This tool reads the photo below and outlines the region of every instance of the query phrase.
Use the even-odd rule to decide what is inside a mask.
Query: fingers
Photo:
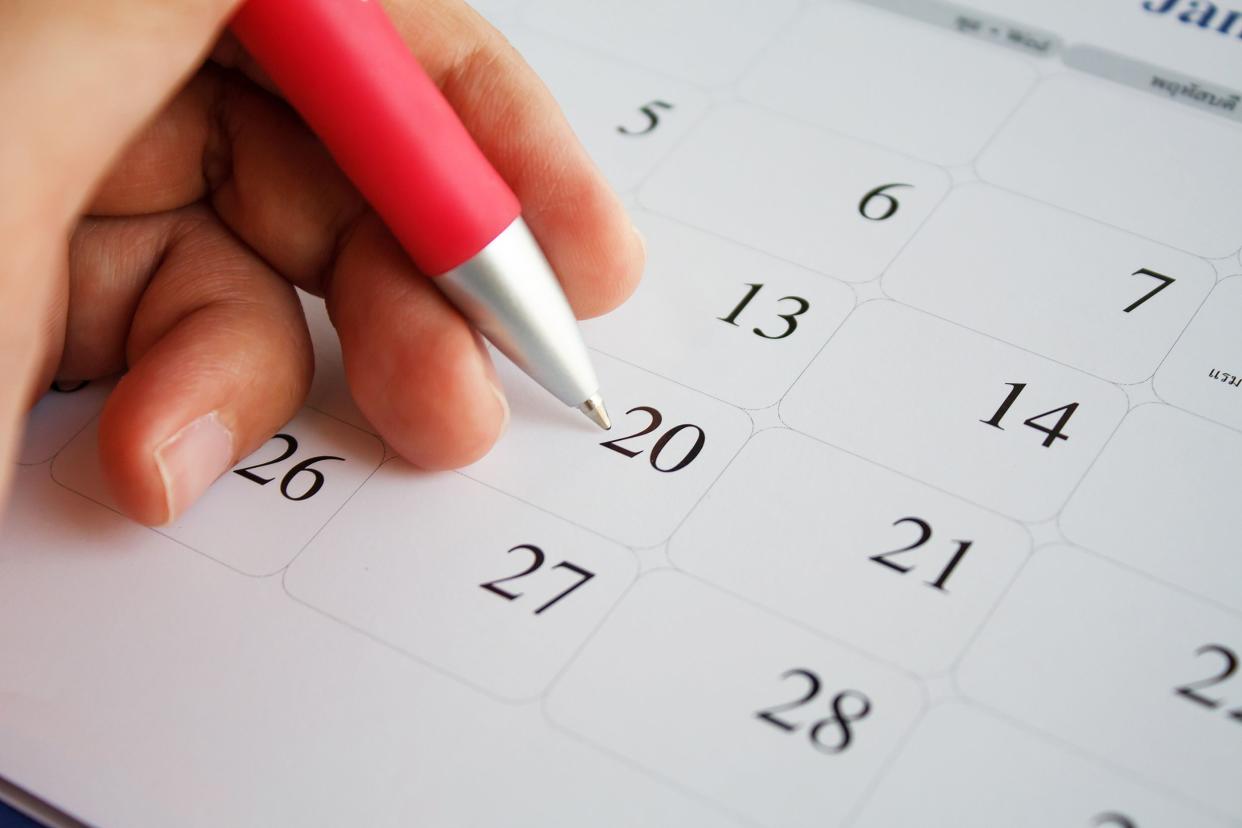
[[[420,277],[385,228],[373,216],[362,220],[344,245],[329,284],[328,309],[340,336],[348,381],[359,407],[399,454],[425,469],[457,468],[479,458],[493,445],[508,419],[508,409],[491,364],[478,337],[428,279]]]
[[[0,52],[5,70],[0,75],[0,110],[4,118],[3,150],[0,154],[0,299],[0,372],[6,379],[0,394],[0,488],[10,467],[9,461],[28,400],[39,391],[58,346],[60,319],[54,307],[63,296],[65,263],[64,240],[108,163],[143,122],[195,67],[234,5],[235,0],[203,0],[169,3],[158,0],[109,0],[103,3],[74,0],[7,0],[0,8]],[[40,366],[45,344],[50,354]]]
[[[298,284],[325,294],[342,340],[348,376],[358,404],[396,450],[420,465],[434,468],[461,465],[483,454],[501,430],[508,412],[475,336],[429,282],[420,278],[317,142],[286,107],[261,88],[220,72],[198,78],[127,150],[117,173],[102,185],[93,204],[100,212],[153,213],[205,196],[225,225],[271,266]],[[262,302],[223,302],[200,296],[171,303],[196,309],[145,340],[139,323],[151,325],[150,304],[168,279],[189,269],[184,249],[197,234],[175,234],[159,272],[135,311],[135,331],[123,344],[132,367],[104,414],[106,469],[124,509],[147,523],[163,521],[180,512],[214,475],[251,446],[291,414],[305,389],[290,361],[271,356],[273,343],[237,324]],[[546,90],[505,41],[461,3],[431,0],[419,3],[416,16],[394,9],[401,28],[487,154],[520,196],[528,223],[540,239],[578,315],[595,315],[618,304],[633,289],[642,265],[643,249],[616,197],[585,154]],[[193,361],[191,332],[198,330],[212,362]],[[257,385],[251,372],[259,363],[278,380]],[[115,341],[95,357],[98,364],[116,360]],[[226,394],[228,371],[243,393]],[[174,463],[183,454],[211,462]],[[194,369],[188,379],[175,373],[185,363]],[[272,276],[251,259],[246,266]],[[82,349],[67,347],[66,362]]]
[[[438,83],[483,150],[518,195],[528,224],[541,242],[578,316],[593,316],[615,307],[634,290],[645,254],[624,209],[577,140],[546,88],[508,43],[466,5],[455,0],[407,1],[389,8],[415,54]],[[219,73],[196,81],[126,154],[127,167],[160,168],[161,175],[118,175],[109,180],[96,199],[96,208],[108,212],[146,212],[207,195],[225,223],[275,268],[306,288],[322,293],[323,275],[330,272],[341,240],[364,209],[361,199],[293,113],[258,86],[239,82],[237,74]],[[237,49],[219,52],[247,72],[253,67]]]
[[[124,512],[143,523],[163,525],[184,512],[220,474],[262,443],[296,412],[308,389],[312,371],[309,337],[293,290],[202,210],[134,219],[99,219],[75,240],[73,284],[110,282],[128,287],[104,298],[96,319],[72,321],[92,329],[117,359],[118,332],[128,331],[119,345],[130,368],[107,402],[100,420],[100,460],[114,497]],[[83,347],[72,334],[65,353],[66,364],[89,365],[91,346]],[[132,306],[132,321],[124,317]]]
[[[111,160],[138,129],[198,65],[239,0],[200,0],[172,3],[155,0],[112,0],[102,3],[73,0],[8,0],[0,12],[0,54],[4,55],[5,70],[0,80],[0,109],[6,121],[6,152],[0,156],[0,180],[6,183],[5,191],[35,220],[51,219],[67,230]]]
[[[645,250],[620,202],[576,138],[549,91],[505,39],[465,4],[444,0],[429,4],[409,0],[391,5],[393,15],[412,49],[439,84],[480,147],[520,198],[525,219],[545,251],[578,317],[598,316],[622,303],[636,287],[645,259]],[[428,5],[436,9],[428,25]]]
[[[222,89],[219,74],[200,72],[126,145],[99,185],[88,208],[89,213],[97,215],[136,215],[157,213],[186,206],[200,199],[207,191],[207,173],[218,162],[217,144],[213,144],[213,111]]]

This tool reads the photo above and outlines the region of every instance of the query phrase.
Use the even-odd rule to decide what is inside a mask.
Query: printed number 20
[[[650,464],[655,470],[666,473],[676,472],[684,468],[694,461],[705,446],[706,438],[702,428],[693,424],[680,424],[670,429],[661,435],[652,447],[648,457]],[[663,416],[657,409],[647,406],[638,406],[627,411],[627,415],[640,411],[646,413],[651,420],[644,429],[629,435],[600,443],[604,447],[630,458],[640,455],[642,451],[621,446],[620,443],[637,438],[656,431],[662,423]],[[696,435],[693,444],[675,464],[661,466],[660,457],[673,439],[683,431],[693,431]]]

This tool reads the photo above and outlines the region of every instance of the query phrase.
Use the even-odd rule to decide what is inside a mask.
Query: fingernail
[[[636,226],[632,226],[633,231],[638,240],[644,257],[645,258],[647,254],[647,243],[644,235]]]
[[[155,459],[163,484],[166,502],[166,524],[170,523],[202,495],[211,484],[231,466],[233,459],[233,436],[214,410],[189,423],[159,445],[155,452]]]
[[[492,361],[484,338],[476,331],[474,335],[475,343],[480,352],[485,378],[501,407],[502,421],[499,433],[503,433],[510,421],[510,407],[500,383],[498,374]]]
[[[488,382],[501,407],[502,411],[502,422],[498,433],[503,434],[506,429],[510,420],[510,408],[506,397],[500,387],[496,382]]]

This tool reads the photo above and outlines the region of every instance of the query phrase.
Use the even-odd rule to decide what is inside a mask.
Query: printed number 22
[[[1226,646],[1218,644],[1207,644],[1195,649],[1195,656],[1212,654],[1220,658],[1223,663],[1222,669],[1215,675],[1176,688],[1176,692],[1191,701],[1211,710],[1217,709],[1225,702],[1221,699],[1205,695],[1200,691],[1212,686],[1226,682],[1238,670],[1239,662],[1237,654]],[[1242,723],[1242,706],[1226,713],[1231,718]]]

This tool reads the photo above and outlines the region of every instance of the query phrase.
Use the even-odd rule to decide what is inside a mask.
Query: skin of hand
[[[503,429],[509,410],[480,338],[410,261],[318,142],[224,29],[239,0],[5,0],[0,18],[0,313],[0,495],[7,486],[25,414],[53,380],[87,380],[126,372],[102,409],[99,434],[101,465],[119,507],[138,522],[161,525],[175,519],[218,477],[271,436],[303,403],[314,370],[310,338],[293,286],[324,297],[340,339],[350,389],[359,407],[393,449],[418,466],[434,469],[465,465],[486,453]],[[617,198],[583,150],[545,87],[500,34],[460,0],[383,0],[398,29],[517,196],[578,317],[596,316],[620,304],[635,288],[644,260],[644,247]]]

